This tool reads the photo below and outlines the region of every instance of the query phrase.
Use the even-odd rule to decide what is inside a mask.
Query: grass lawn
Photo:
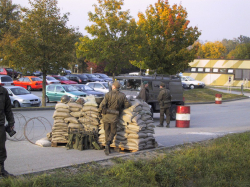
[[[52,170],[43,173],[24,176],[20,176],[14,179],[0,179],[0,187],[49,187],[53,186],[58,187],[99,186],[115,186],[134,187],[143,186],[147,187],[164,186],[196,187],[206,186],[204,187],[230,186],[239,187],[250,186],[250,172],[249,168],[250,162],[250,132],[227,135],[223,137],[199,143],[182,145],[171,148],[166,148],[148,152],[152,156],[148,156],[145,152],[141,154],[128,157],[113,158],[109,161],[113,163],[108,166],[95,162],[69,168]]]
[[[219,92],[208,88],[201,88],[199,89],[185,89],[184,92],[183,96],[185,97],[185,103],[191,103],[208,102],[214,102],[215,100],[215,94],[222,94],[222,101],[225,100],[235,99],[240,98],[246,97],[247,96],[238,95],[234,94],[226,93]]]

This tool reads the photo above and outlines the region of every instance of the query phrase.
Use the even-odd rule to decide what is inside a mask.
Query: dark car
[[[14,70],[11,68],[0,68],[0,75],[7,75],[11,77],[12,77],[13,74],[15,79],[18,75],[18,72]]]
[[[65,76],[70,80],[77,82],[79,84],[86,84],[88,81],[88,77],[86,75],[82,74],[69,74]]]
[[[105,74],[99,73],[93,73],[93,75],[94,75],[98,78],[103,79],[103,81],[108,82],[113,81],[113,79],[109,77]]]
[[[75,85],[71,85],[76,88],[80,91],[82,91],[88,95],[86,96],[91,95],[92,95],[96,97],[104,97],[105,93],[97,91],[96,91],[92,88],[87,85],[81,84],[73,84]]]
[[[88,79],[88,82],[103,82],[104,80],[96,77],[94,74],[90,74],[84,73],[84,75],[86,75]]]
[[[70,80],[66,77],[64,76],[54,75],[50,75],[61,82],[61,84],[77,84],[77,82],[75,81]]]

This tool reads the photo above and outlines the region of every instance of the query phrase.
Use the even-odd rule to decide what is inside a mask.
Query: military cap
[[[165,87],[165,83],[161,82],[160,86]]]
[[[119,81],[115,81],[113,84],[118,90],[120,88],[120,84]]]
[[[143,83],[144,85],[148,84],[148,81],[144,81]]]

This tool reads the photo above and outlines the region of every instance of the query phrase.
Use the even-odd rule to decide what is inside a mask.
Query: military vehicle
[[[176,118],[176,106],[179,105],[184,105],[183,96],[183,89],[181,79],[181,77],[177,75],[151,75],[141,76],[124,74],[124,75],[115,76],[115,79],[120,82],[121,86],[120,90],[124,93],[125,93],[128,98],[136,98],[139,93],[140,92],[143,81],[148,81],[149,97],[149,99],[148,104],[151,105],[151,112],[159,112],[160,108],[159,103],[157,99],[160,89],[160,83],[163,82],[165,83],[166,87],[170,90],[171,94],[171,105],[170,112],[171,120],[175,120]]]

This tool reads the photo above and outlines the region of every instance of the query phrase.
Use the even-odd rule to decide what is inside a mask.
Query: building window
[[[214,73],[218,73],[218,68],[214,68],[213,71]]]
[[[242,69],[235,69],[235,78],[233,79],[238,80],[242,80],[242,76],[243,74]]]
[[[205,72],[209,73],[210,71],[211,73],[211,69],[209,68],[205,68]]]
[[[196,68],[191,68],[191,72],[196,72]]]
[[[219,72],[222,73],[226,73],[227,72],[226,69],[219,69]]]
[[[228,69],[228,72],[226,73],[233,73],[233,69]]]
[[[203,72],[203,68],[198,68],[198,72]]]
[[[250,70],[243,70],[243,79],[248,79],[249,81],[250,77]]]

